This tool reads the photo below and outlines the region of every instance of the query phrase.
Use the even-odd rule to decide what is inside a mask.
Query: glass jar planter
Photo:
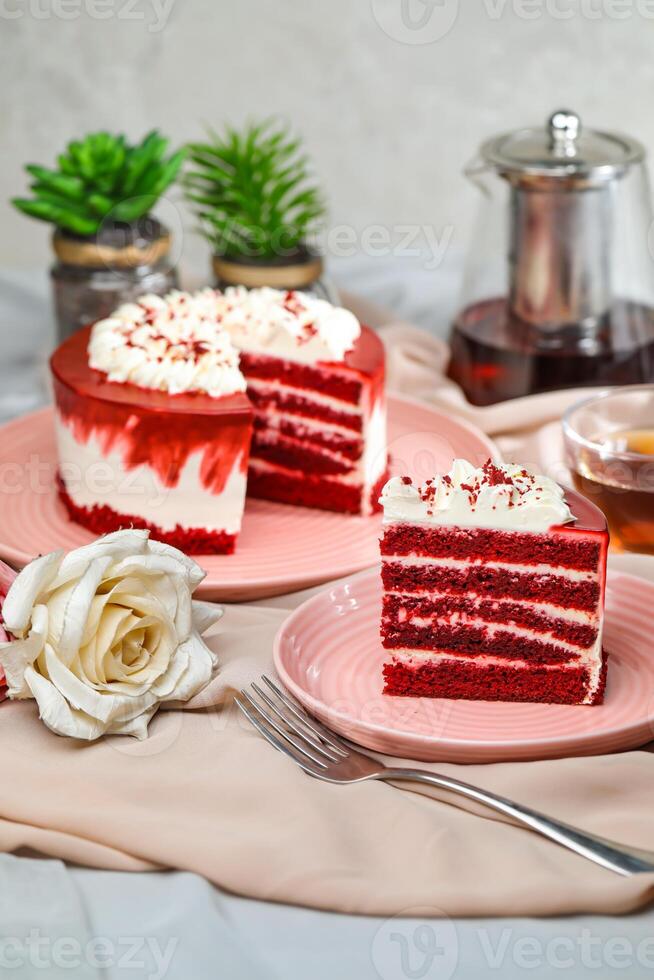
[[[338,293],[334,286],[325,276],[322,257],[304,248],[291,255],[270,260],[259,258],[241,257],[234,259],[214,254],[212,263],[216,286],[221,289],[231,286],[240,285],[249,288],[269,287],[284,290],[297,290],[307,292],[336,305],[340,302]]]
[[[104,227],[99,234],[91,238],[76,236],[57,230],[52,238],[56,260],[50,271],[59,342],[81,327],[108,316],[121,304],[146,293],[164,294],[178,285],[177,274],[169,259],[171,235],[161,223],[151,216],[130,224],[118,223]]]

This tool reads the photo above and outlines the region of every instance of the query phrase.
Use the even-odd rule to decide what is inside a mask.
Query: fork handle
[[[628,847],[610,840],[585,832],[500,796],[458,780],[418,769],[406,769],[397,767],[385,769],[374,777],[391,781],[410,780],[448,790],[484,805],[511,818],[518,823],[527,827],[601,866],[625,876],[637,873],[654,872],[654,852]]]

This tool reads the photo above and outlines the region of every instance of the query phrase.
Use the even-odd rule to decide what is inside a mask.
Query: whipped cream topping
[[[144,295],[135,302],[122,305],[111,317],[97,322],[92,328],[88,351],[90,367],[106,374],[109,381],[129,383],[145,388],[165,391],[171,394],[202,392],[217,398],[245,390],[246,382],[239,368],[239,356],[230,339],[229,333],[221,327],[216,318],[214,290],[206,290],[193,295],[175,290],[166,296]]]
[[[421,486],[416,486],[409,477],[393,477],[384,487],[380,498],[386,522],[402,521],[440,525],[449,525],[543,532],[553,526],[567,523],[575,519],[566,502],[563,489],[548,477],[532,473],[523,466],[512,464],[495,464],[490,460],[478,469],[465,460],[456,459],[447,475],[431,478]]]
[[[305,364],[321,362],[341,362],[360,336],[361,328],[357,319],[351,312],[307,293],[292,291],[288,292],[266,287],[248,290],[244,287],[227,287],[224,293],[209,290],[215,297],[216,313],[221,324],[228,332],[235,346],[244,352],[265,354]]]

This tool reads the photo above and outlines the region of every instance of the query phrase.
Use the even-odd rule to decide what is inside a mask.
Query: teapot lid
[[[630,166],[645,159],[645,149],[638,141],[618,134],[582,129],[580,117],[570,110],[560,109],[552,114],[544,128],[523,129],[494,137],[484,143],[480,151],[484,160],[503,175],[519,182],[520,177],[559,177],[577,179],[583,182],[601,182],[622,176]]]

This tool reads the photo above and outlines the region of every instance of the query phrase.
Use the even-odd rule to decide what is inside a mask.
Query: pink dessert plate
[[[654,660],[652,644],[651,610],[654,606],[654,584],[624,573],[608,573],[605,644],[610,656],[605,702],[595,707],[391,697],[382,694],[382,666],[385,656],[379,637],[381,590],[378,571],[373,569],[325,591],[305,602],[285,621],[275,640],[275,666],[284,685],[308,710],[335,731],[366,748],[409,759],[463,763],[482,763],[610,753],[640,746],[654,739]]]
[[[314,586],[371,566],[378,560],[379,516],[365,518],[253,500],[248,501],[235,555],[226,556],[195,556],[208,574],[197,593],[203,598],[236,601],[257,599]],[[56,457],[52,408],[47,408],[0,427],[0,557],[19,568],[38,554],[62,547],[68,549],[88,543],[95,536],[70,520],[55,491]],[[464,457],[479,464],[491,455],[499,459],[495,445],[473,426],[437,410],[409,400],[391,397],[389,401],[389,447],[393,473],[406,473],[420,480],[449,467],[454,457]]]

